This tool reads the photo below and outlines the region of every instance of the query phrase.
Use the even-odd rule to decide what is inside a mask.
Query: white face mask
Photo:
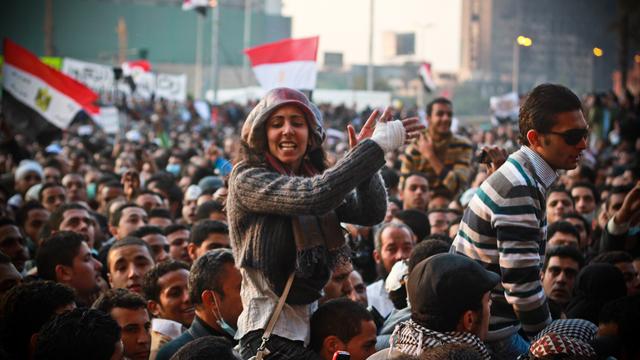
[[[235,337],[236,331],[236,330],[229,325],[223,318],[219,309],[219,307],[215,294],[212,294],[216,308],[215,311],[211,311],[216,319],[217,319],[216,322],[220,329],[232,337],[232,338]]]

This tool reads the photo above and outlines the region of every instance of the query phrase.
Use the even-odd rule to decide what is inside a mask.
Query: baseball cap
[[[409,275],[407,282],[407,292],[412,314],[418,314],[431,315],[454,310],[459,311],[474,308],[483,295],[495,287],[500,281],[500,276],[487,270],[473,260],[461,255],[446,253],[441,253],[430,257],[418,263]]]

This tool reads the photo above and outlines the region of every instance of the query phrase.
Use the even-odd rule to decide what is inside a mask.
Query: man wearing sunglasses
[[[520,109],[519,122],[521,148],[509,156],[506,162],[481,185],[465,212],[452,248],[456,252],[470,257],[501,276],[501,282],[492,292],[490,331],[486,341],[497,359],[513,359],[528,349],[528,341],[517,333],[521,329],[529,336],[541,331],[551,320],[548,304],[539,277],[541,256],[544,252],[546,237],[545,193],[558,177],[556,170],[575,168],[580,160],[582,151],[586,149],[589,130],[583,114],[580,99],[570,90],[562,85],[544,84],[533,89]]]

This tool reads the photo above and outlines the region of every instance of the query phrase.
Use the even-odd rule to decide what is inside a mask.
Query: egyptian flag
[[[421,79],[425,89],[428,92],[433,92],[436,88],[431,69],[431,64],[425,62],[420,65],[419,70],[419,75]]]
[[[91,116],[99,114],[99,107],[93,103],[99,98],[97,94],[79,82],[57,70],[50,67],[42,62],[33,54],[5,37],[3,47],[5,61],[3,67],[3,111],[5,115],[5,119],[11,126],[14,132],[23,134],[30,138],[42,142],[58,129],[63,130],[67,128],[78,113],[83,110]]]
[[[316,87],[317,71],[316,59],[319,41],[319,37],[314,37],[299,39],[287,39],[254,47],[244,51],[249,58],[255,75],[262,88],[268,90],[279,87],[287,87],[302,90],[312,90]]]

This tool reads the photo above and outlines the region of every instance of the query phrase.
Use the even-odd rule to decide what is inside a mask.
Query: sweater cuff
[[[630,226],[629,222],[618,224],[614,221],[615,216],[608,221],[607,226],[607,231],[612,235],[620,235],[624,234],[628,232]]]

